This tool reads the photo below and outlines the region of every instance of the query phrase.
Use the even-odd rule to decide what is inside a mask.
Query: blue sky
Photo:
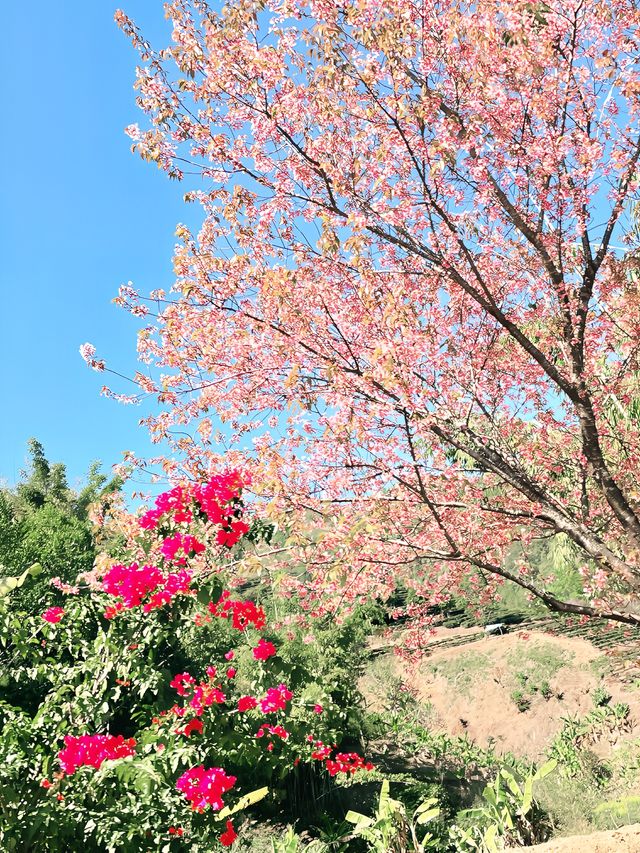
[[[25,462],[27,438],[35,435],[44,445],[49,460],[67,462],[70,482],[77,481],[93,458],[112,465],[127,448],[146,455],[152,451],[144,429],[137,425],[142,408],[122,406],[99,395],[105,377],[86,368],[78,353],[79,344],[89,340],[112,367],[130,375],[136,370],[135,332],[139,322],[111,303],[120,284],[130,280],[143,292],[172,284],[171,258],[176,223],[187,216],[182,196],[185,189],[130,152],[130,142],[122,130],[128,123],[145,120],[135,105],[134,80],[136,53],[112,20],[119,2],[154,44],[168,38],[161,0],[65,0],[59,4],[38,0],[33,4],[6,4],[3,13],[3,49],[0,53],[4,124],[0,142],[3,170],[0,215],[2,254],[0,325],[0,478],[13,484]]]

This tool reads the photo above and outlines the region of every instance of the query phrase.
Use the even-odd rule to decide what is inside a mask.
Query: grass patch
[[[457,655],[454,657],[429,666],[429,671],[434,675],[443,677],[458,693],[468,695],[472,686],[479,677],[484,675],[491,664],[490,659],[484,654],[473,651],[469,651]]]
[[[530,683],[542,686],[549,682],[557,673],[561,669],[571,663],[574,655],[559,648],[555,644],[548,642],[543,642],[533,645],[523,645],[509,654],[506,660],[520,678]]]
[[[593,822],[597,828],[608,830],[617,828],[640,821],[640,797],[636,796],[631,796],[614,801],[610,801],[599,804],[595,809],[593,815]]]
[[[592,816],[602,797],[602,793],[593,784],[591,779],[583,778],[567,778],[555,771],[536,786],[536,797],[543,809],[550,814],[554,827],[553,837],[587,834],[593,831]]]
[[[603,655],[599,655],[599,656],[591,660],[587,665],[589,671],[598,679],[602,679],[610,674],[612,662],[610,657]]]

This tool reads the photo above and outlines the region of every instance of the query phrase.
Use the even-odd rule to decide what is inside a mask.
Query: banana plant
[[[493,782],[485,787],[483,794],[486,805],[460,812],[459,817],[474,823],[470,828],[451,827],[450,837],[457,851],[466,851],[477,850],[483,853],[498,853],[498,839],[508,843],[518,845],[531,844],[544,839],[540,837],[545,832],[546,824],[536,805],[533,795],[534,784],[549,775],[557,765],[557,760],[551,759],[544,764],[534,773],[529,773],[521,786],[513,774],[504,768],[501,769]]]
[[[421,803],[409,818],[405,806],[399,801],[391,798],[389,791],[389,780],[384,780],[381,787],[377,811],[372,818],[350,810],[345,817],[346,821],[355,825],[350,838],[363,838],[367,843],[368,850],[372,853],[405,853],[410,850],[419,853],[434,849],[439,842],[429,830],[419,841],[418,834],[418,827],[422,827],[441,816],[437,799],[429,798]]]

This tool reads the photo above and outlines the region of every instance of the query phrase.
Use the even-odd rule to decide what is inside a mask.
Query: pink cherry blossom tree
[[[631,218],[640,183],[640,12],[634,0],[475,0],[232,0],[219,12],[199,0],[179,0],[166,4],[174,35],[170,47],[155,51],[121,11],[115,17],[142,54],[136,85],[148,126],[127,128],[137,152],[186,184],[186,200],[203,206],[200,233],[178,226],[174,290],[143,298],[127,285],[119,302],[147,319],[138,341],[142,361],[162,372],[137,375],[143,392],[156,394],[166,407],[148,425],[157,439],[181,431],[178,444],[197,468],[216,452],[212,413],[232,425],[234,441],[252,440],[255,491],[271,501],[271,511],[303,511],[325,525],[323,548],[303,555],[316,584],[346,601],[364,593],[387,594],[402,577],[435,604],[466,583],[488,598],[504,580],[514,581],[553,610],[640,624],[639,364],[640,304]],[[581,556],[588,604],[559,599],[526,560],[528,542],[564,533]],[[504,567],[515,542],[525,547],[515,569]]]

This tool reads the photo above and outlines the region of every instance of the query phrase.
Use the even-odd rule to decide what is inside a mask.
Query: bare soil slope
[[[555,839],[546,843],[525,848],[524,849],[537,853],[640,853],[640,824],[636,824],[616,830],[586,835]]]
[[[494,745],[495,750],[538,759],[561,726],[563,717],[586,714],[594,707],[593,692],[597,687],[604,688],[612,697],[612,702],[627,702],[631,708],[630,718],[637,723],[625,737],[637,737],[640,718],[640,692],[606,674],[612,651],[605,655],[585,640],[541,633],[516,632],[502,636],[487,637],[452,648],[436,649],[418,664],[412,664],[390,653],[379,656],[361,681],[360,686],[371,710],[381,710],[388,703],[389,687],[409,689],[425,709],[430,729],[454,735],[466,734],[480,746]],[[516,702],[519,693],[531,707],[519,711]],[[603,755],[617,746],[615,742],[598,745]]]

